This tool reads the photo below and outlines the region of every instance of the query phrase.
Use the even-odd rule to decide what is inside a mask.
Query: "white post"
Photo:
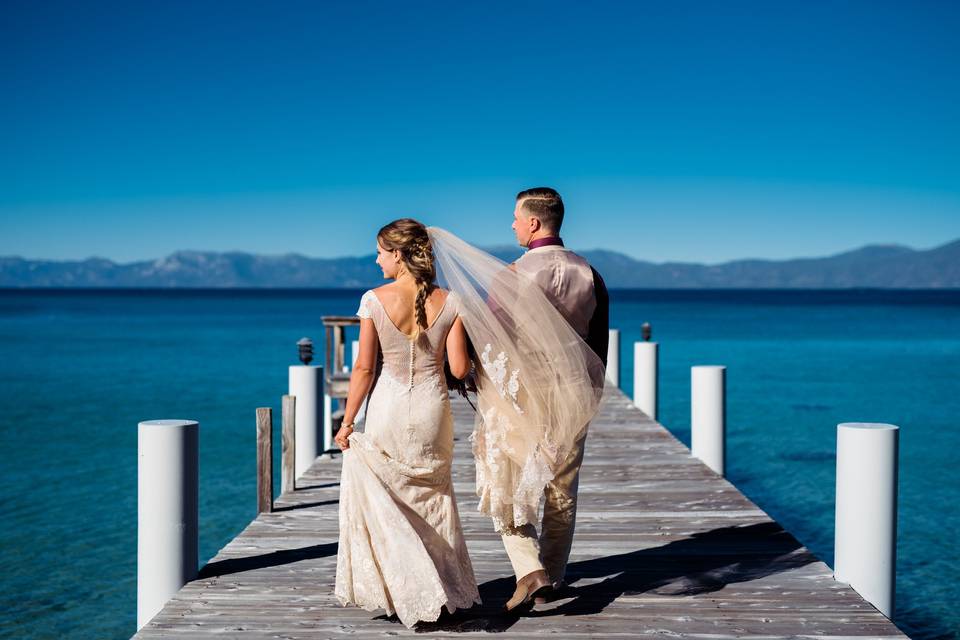
[[[351,370],[355,365],[356,361],[359,354],[359,340],[354,340],[351,344]]]
[[[692,454],[721,476],[725,474],[725,378],[726,366],[704,366],[691,367],[691,448]]]
[[[141,629],[161,610],[166,602],[185,584],[196,577],[198,569],[198,510],[199,422],[186,420],[153,420],[138,423],[138,545],[137,568],[137,629]]]
[[[323,395],[323,367],[312,365],[291,365],[289,369],[289,389],[288,394],[296,397],[295,410],[295,467],[294,474],[297,479],[310,468],[318,454],[318,437],[321,421],[319,398]]]
[[[325,456],[327,456],[326,452],[330,450],[334,447],[333,434],[333,399],[329,394],[324,394],[323,417],[323,432],[322,439],[323,449],[321,453]]]
[[[619,366],[619,355],[620,333],[618,329],[609,329],[609,338],[607,358],[606,375],[607,380],[615,386],[619,386],[620,371]]]
[[[837,580],[848,584],[888,618],[892,619],[894,611],[898,485],[898,447],[899,427],[888,424],[864,423],[840,423],[837,430],[835,541],[834,575]]]
[[[635,342],[634,349],[634,390],[633,397],[634,405],[654,420],[657,420],[658,378],[658,344],[654,342]]]

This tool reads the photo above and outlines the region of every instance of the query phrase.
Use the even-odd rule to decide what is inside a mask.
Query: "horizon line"
[[[376,255],[372,253],[356,255],[342,255],[330,257],[312,256],[297,252],[279,253],[258,253],[253,251],[240,249],[221,250],[179,249],[160,257],[148,258],[121,262],[104,256],[92,255],[85,258],[39,258],[13,254],[0,256],[0,260],[13,259],[34,262],[67,263],[81,263],[96,260],[102,260],[118,266],[127,266],[140,263],[155,262],[183,253],[224,255],[237,254],[266,258],[300,257],[312,260],[326,260],[330,261],[365,258]],[[746,261],[783,262],[798,260],[825,259],[870,248],[901,248],[916,252],[925,252],[942,248],[960,241],[960,237],[923,249],[895,242],[885,243],[870,243],[829,254],[805,255],[783,258],[742,257],[713,263],[678,260],[653,261],[635,257],[620,251],[598,247],[587,249],[575,249],[576,253],[605,252],[622,256],[635,261],[656,265],[679,264],[693,264],[707,266],[716,266]],[[487,252],[507,250],[524,250],[520,245],[491,245],[479,248]]]

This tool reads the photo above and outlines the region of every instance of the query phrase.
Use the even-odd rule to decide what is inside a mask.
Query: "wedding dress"
[[[410,628],[418,621],[436,621],[444,606],[451,612],[480,603],[479,592],[463,535],[450,473],[453,454],[453,421],[443,369],[446,336],[459,313],[456,295],[449,294],[434,322],[414,338],[405,334],[392,322],[373,290],[364,293],[357,315],[374,321],[380,345],[376,378],[366,408],[363,433],[353,432],[343,456],[339,511],[340,536],[334,594],[342,605],[355,604],[369,611],[384,609]]]

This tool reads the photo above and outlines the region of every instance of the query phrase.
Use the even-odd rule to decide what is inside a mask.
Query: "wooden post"
[[[346,371],[344,339],[344,331],[342,326],[338,325],[334,327],[334,367],[333,372],[341,372]]]
[[[257,408],[256,413],[257,451],[257,481],[258,513],[272,512],[273,508],[272,473],[272,408]]]
[[[331,372],[336,371],[333,367],[333,358],[332,327],[328,326],[325,331],[326,348],[325,349],[325,367],[326,371]]]
[[[295,491],[295,415],[296,397],[291,395],[283,395],[282,400],[282,440],[281,473],[282,492]]]

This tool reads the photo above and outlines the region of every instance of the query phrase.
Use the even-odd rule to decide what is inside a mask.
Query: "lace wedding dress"
[[[377,373],[366,410],[363,433],[354,432],[343,456],[339,512],[340,537],[334,593],[342,605],[355,604],[369,611],[384,609],[411,628],[417,621],[436,621],[445,605],[449,612],[481,603],[475,577],[464,540],[452,484],[453,422],[443,371],[445,339],[458,314],[456,295],[450,294],[432,325],[413,339],[396,328],[373,291],[364,293],[357,315],[374,321],[380,344]]]

